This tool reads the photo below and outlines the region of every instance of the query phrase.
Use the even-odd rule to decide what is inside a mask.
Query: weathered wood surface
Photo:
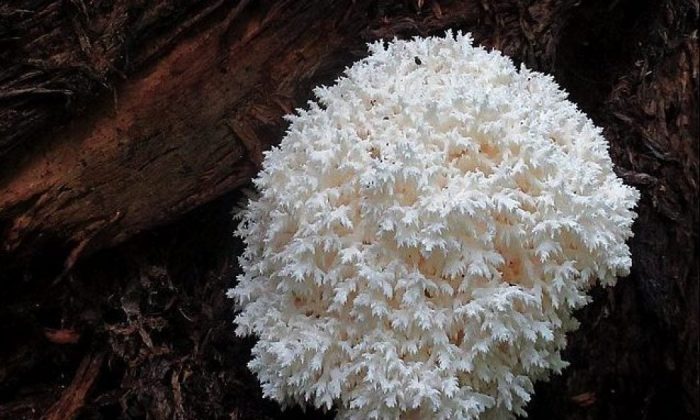
[[[118,243],[145,229],[162,224],[247,182],[257,170],[263,151],[280,138],[284,128],[283,115],[302,105],[316,82],[331,81],[356,57],[364,52],[364,42],[381,34],[400,33],[402,29],[426,32],[477,19],[473,4],[453,4],[436,16],[433,11],[414,21],[383,22],[380,16],[371,20],[369,2],[309,2],[281,1],[262,3],[209,1],[207,7],[192,1],[190,16],[182,2],[143,5],[124,0],[107,7],[109,12],[97,16],[81,2],[44,2],[41,12],[10,11],[4,14],[25,17],[28,41],[7,60],[25,63],[35,50],[54,53],[42,62],[58,62],[59,69],[35,75],[36,69],[16,64],[2,72],[6,86],[0,86],[0,97],[10,102],[0,112],[8,125],[1,142],[3,155],[0,173],[0,238],[4,252],[20,258],[48,246],[70,246],[69,266],[81,253]],[[62,101],[44,102],[44,95],[63,96],[85,104],[77,117],[58,130],[51,127],[53,115],[72,111]],[[35,34],[36,20],[56,25],[45,40]],[[160,18],[174,26],[151,39]],[[149,7],[136,18],[126,18],[140,7]],[[99,79],[108,89],[90,83]]]

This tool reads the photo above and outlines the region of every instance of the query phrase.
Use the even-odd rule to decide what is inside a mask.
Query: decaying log
[[[320,2],[270,1],[264,4],[243,1],[226,8],[217,1],[198,11],[204,21],[187,35],[172,34],[165,40],[142,46],[136,69],[125,81],[114,81],[114,92],[92,101],[79,119],[66,126],[40,135],[23,121],[10,124],[17,134],[3,138],[5,154],[0,172],[0,241],[4,252],[16,259],[36,252],[47,245],[69,247],[68,266],[81,254],[123,241],[140,231],[168,221],[247,182],[257,170],[264,150],[279,139],[284,128],[282,116],[303,103],[316,83],[333,80],[345,66],[364,51],[364,42],[382,36],[392,36],[404,30],[424,33],[477,19],[479,7],[467,3],[436,7],[413,19],[398,18],[396,22],[383,21],[380,15],[372,20],[370,2]],[[94,50],[105,34],[93,43],[79,22],[74,22],[84,53],[103,64],[94,79],[105,79],[108,67],[114,65],[117,45],[104,57]],[[62,95],[61,90],[3,88],[5,99],[21,98],[24,107],[33,96]],[[38,121],[47,121],[57,106],[32,111]],[[29,79],[31,75],[10,73],[9,77]],[[150,65],[147,59],[163,54]],[[127,7],[116,5],[113,14]],[[55,3],[46,9],[61,8]]]

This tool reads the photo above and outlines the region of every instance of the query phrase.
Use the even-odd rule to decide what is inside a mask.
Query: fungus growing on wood
[[[258,337],[249,366],[257,374],[265,395],[281,403],[336,407],[340,418],[474,418],[484,414],[505,416],[522,413],[533,391],[533,382],[567,366],[560,356],[566,333],[577,326],[571,312],[588,302],[587,292],[597,281],[607,286],[628,273],[632,262],[625,240],[629,239],[639,193],[616,177],[602,132],[571,102],[551,77],[514,64],[498,52],[472,46],[470,35],[445,36],[370,44],[370,55],[349,68],[334,86],[316,88],[317,101],[295,114],[281,145],[266,153],[262,171],[254,181],[261,195],[247,204],[238,232],[246,244],[237,286],[229,291],[239,307],[236,333]]]

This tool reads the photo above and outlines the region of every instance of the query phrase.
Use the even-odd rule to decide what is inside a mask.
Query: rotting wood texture
[[[110,15],[99,20],[82,2],[44,2],[40,13],[7,9],[4,15],[36,19],[36,14],[54,24],[62,18],[71,21],[50,33],[54,48],[69,48],[56,32],[69,31],[81,49],[54,52],[41,63],[61,61],[61,71],[81,80],[77,87],[55,88],[42,87],[69,84],[72,79],[57,71],[40,73],[17,64],[4,71],[9,81],[0,88],[0,98],[11,102],[0,113],[7,116],[20,115],[16,121],[10,118],[0,152],[4,152],[0,176],[0,240],[4,252],[18,258],[36,252],[46,245],[70,247],[67,266],[83,253],[118,243],[145,229],[162,224],[247,182],[259,167],[263,151],[280,139],[285,124],[281,117],[303,103],[316,83],[331,80],[352,60],[364,52],[364,41],[401,32],[402,24],[414,32],[431,32],[457,22],[474,21],[477,15],[472,4],[454,4],[442,11],[439,18],[433,13],[397,24],[368,19],[369,2],[241,2],[231,7],[213,1],[208,7],[198,6],[194,18],[180,17],[173,32],[149,41],[150,27],[138,26],[161,9],[151,10],[135,22]],[[44,95],[84,96],[81,100],[89,103],[76,119],[60,129],[39,128],[55,114],[65,111],[61,104],[35,100]],[[131,31],[130,25],[141,31],[130,44],[144,40],[144,46],[102,45]],[[98,79],[114,90],[95,98],[88,81]],[[126,1],[111,6],[112,13],[122,17],[138,6]],[[114,67],[122,63],[131,74],[120,81]],[[90,34],[100,29],[107,31],[91,41]],[[189,24],[198,28],[185,35],[181,33]],[[30,41],[20,52],[39,47]],[[13,88],[14,83],[30,87]]]

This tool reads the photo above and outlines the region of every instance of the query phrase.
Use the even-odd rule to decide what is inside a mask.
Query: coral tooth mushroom
[[[616,177],[603,133],[571,102],[551,77],[514,64],[498,52],[473,46],[469,35],[449,33],[445,36],[370,44],[370,55],[347,69],[334,86],[316,88],[317,102],[289,117],[291,124],[280,145],[266,153],[262,171],[254,181],[260,195],[244,209],[238,235],[246,242],[237,285],[228,292],[237,301],[236,333],[258,337],[249,366],[258,376],[265,396],[283,403],[337,408],[339,418],[415,418],[468,419],[483,416],[507,417],[522,413],[533,392],[533,383],[567,366],[559,354],[566,344],[565,334],[577,326],[571,312],[588,302],[587,291],[598,281],[607,286],[630,271],[631,261],[628,245],[638,192]]]

